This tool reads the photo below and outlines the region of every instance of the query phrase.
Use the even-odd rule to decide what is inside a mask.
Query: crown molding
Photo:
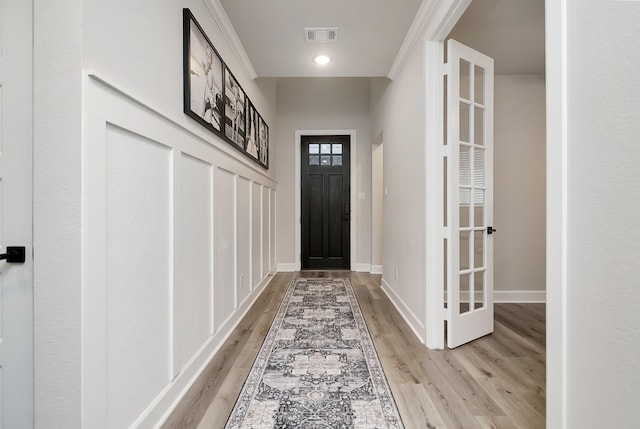
[[[391,68],[387,75],[388,79],[395,80],[416,44],[419,40],[432,41],[443,41],[447,36],[471,2],[471,0],[423,0],[402,44]]]
[[[230,20],[220,1],[221,0],[204,0],[205,4],[211,13],[216,23],[220,28],[231,49],[238,59],[241,66],[249,79],[252,80],[256,78],[257,74]]]

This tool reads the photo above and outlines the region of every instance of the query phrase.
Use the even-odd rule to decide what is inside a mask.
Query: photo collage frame
[[[237,80],[189,9],[185,8],[183,12],[183,45],[184,93],[184,112],[200,124],[229,143],[246,156],[266,169],[269,169],[269,128]]]

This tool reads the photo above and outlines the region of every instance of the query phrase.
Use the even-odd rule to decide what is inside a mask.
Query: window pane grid
[[[309,166],[343,166],[343,143],[311,143],[308,145],[309,153]]]

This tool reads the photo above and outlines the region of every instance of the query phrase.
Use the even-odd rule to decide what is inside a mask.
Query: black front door
[[[301,194],[302,252],[301,259],[302,269],[350,269],[350,136],[302,136],[301,165]]]

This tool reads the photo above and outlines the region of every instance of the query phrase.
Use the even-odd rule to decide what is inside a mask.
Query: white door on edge
[[[447,103],[447,209],[448,242],[447,249],[447,346],[453,348],[493,332],[494,326],[493,291],[493,148],[493,59],[450,39],[447,46],[448,66]]]
[[[32,2],[21,0],[2,0],[0,5],[0,252],[3,256],[0,266],[0,429],[22,428],[33,428],[33,310],[32,207]],[[21,255],[23,249],[25,258],[23,263]]]

